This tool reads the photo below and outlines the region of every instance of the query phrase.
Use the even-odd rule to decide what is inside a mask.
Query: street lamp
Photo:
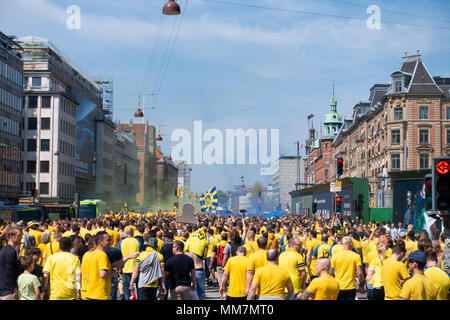
[[[173,0],[169,0],[164,6],[162,11],[164,15],[179,15],[180,13],[180,8],[178,4]]]

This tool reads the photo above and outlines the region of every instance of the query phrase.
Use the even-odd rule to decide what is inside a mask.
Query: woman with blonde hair
[[[373,285],[372,300],[384,300],[385,293],[384,292],[384,283],[381,270],[382,270],[383,264],[387,258],[386,255],[386,251],[387,249],[384,243],[380,242],[377,245],[378,258],[373,258],[369,266],[369,270],[366,278],[367,282]]]

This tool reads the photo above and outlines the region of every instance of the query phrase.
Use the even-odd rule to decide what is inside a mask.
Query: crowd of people
[[[450,281],[445,253],[443,233],[438,239],[431,239],[426,230],[415,235],[413,225],[367,222],[336,218],[328,219],[290,215],[274,219],[255,217],[221,217],[201,214],[196,224],[179,223],[175,215],[153,215],[112,211],[91,220],[74,218],[42,221],[20,222],[0,221],[0,300],[171,300],[206,299],[206,286],[218,289],[221,299],[234,300],[354,300],[362,296],[370,300],[448,300]]]

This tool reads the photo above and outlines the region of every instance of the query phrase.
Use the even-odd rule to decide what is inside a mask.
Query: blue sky
[[[290,10],[286,11],[230,5],[202,0],[189,0],[183,16],[162,16],[161,11],[166,0],[89,0],[0,0],[0,31],[20,37],[31,35],[48,38],[90,77],[109,76],[114,78],[114,118],[128,123],[136,110],[139,94],[157,92],[158,96],[146,96],[145,113],[150,122],[159,127],[164,140],[161,145],[163,152],[169,155],[171,148],[170,136],[174,129],[182,128],[192,131],[194,120],[202,120],[204,129],[217,128],[225,134],[225,129],[280,129],[280,154],[291,155],[296,153],[295,141],[306,139],[307,129],[306,115],[315,113],[314,123],[316,127],[328,110],[333,81],[335,83],[338,111],[349,117],[356,102],[368,99],[370,87],[375,83],[388,83],[391,73],[399,68],[404,50],[412,53],[420,48],[425,65],[433,75],[450,76],[449,1],[304,0],[224,0],[219,2],[231,2]],[[271,183],[271,176],[261,176],[259,165],[193,165],[191,184],[194,191],[202,192],[213,185],[225,190],[240,182],[241,175],[249,186],[256,181]],[[81,10],[81,30],[70,30],[65,26],[69,15],[65,10],[71,5],[78,5]],[[381,8],[381,30],[368,30],[365,21],[370,15],[365,11],[372,4]],[[187,0],[179,0],[180,5],[183,10]]]

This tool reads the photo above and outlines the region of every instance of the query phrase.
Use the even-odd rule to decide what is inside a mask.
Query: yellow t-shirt
[[[368,268],[373,268],[375,272],[374,273],[370,282],[373,286],[375,288],[379,288],[384,287],[384,283],[382,275],[382,269],[383,265],[387,259],[389,257],[385,257],[386,258],[382,259],[380,257],[372,259],[371,263]]]
[[[338,253],[343,251],[343,247],[344,248],[342,244],[338,244],[334,245],[331,249],[330,255],[333,256],[334,256]]]
[[[280,254],[279,259],[279,266],[284,269],[289,273],[294,289],[294,293],[302,292],[302,279],[300,275],[300,271],[305,270],[306,272],[306,267],[305,262],[301,254],[299,254],[294,248],[290,248]]]
[[[409,240],[405,241],[405,246],[407,251],[409,252],[413,252],[418,250],[418,243],[416,241],[412,241]]]
[[[416,274],[410,279],[406,281],[401,290],[400,297],[407,300],[436,300],[437,290],[432,281],[427,278],[421,274]]]
[[[140,245],[138,240],[134,238],[130,237],[123,239],[121,243],[120,244],[120,249],[122,253],[122,256],[125,257],[131,253],[140,252]],[[135,267],[136,259],[128,259],[123,267],[123,273],[131,273],[133,272]]]
[[[220,242],[218,238],[214,236],[211,236],[208,240],[208,245],[207,258],[208,258],[212,257],[213,251],[215,246]]]
[[[100,277],[100,270],[106,270],[107,272],[111,271],[111,265],[109,261],[108,257],[105,252],[98,249],[96,249],[86,256],[86,254],[84,255],[82,265],[81,264],[82,272],[82,277],[86,277],[86,293],[85,295],[87,299],[104,300],[108,300],[110,296],[111,286],[111,279],[109,278],[104,279]]]
[[[76,256],[67,252],[57,252],[48,258],[43,269],[43,273],[49,273],[50,287],[50,300],[72,300],[76,299],[76,288],[75,275],[81,274],[80,259]]]
[[[197,255],[198,256],[203,258],[204,253],[205,249],[208,245],[206,238],[205,232],[204,232],[203,228],[200,228],[191,235],[188,239],[185,246],[184,251],[189,251]]]
[[[62,234],[62,237],[69,237],[74,234],[73,231],[69,230],[65,232]]]
[[[308,250],[311,250],[311,254],[313,253],[316,247],[317,246],[321,244],[321,241],[317,239],[310,239],[312,240],[307,240],[306,245]],[[317,275],[315,272],[315,266],[317,261],[312,255],[311,257],[311,261],[309,267],[309,271],[311,276],[315,276]]]
[[[285,288],[293,285],[289,273],[284,269],[276,265],[272,264],[267,264],[267,265],[257,269],[254,277],[252,282],[253,284],[257,283],[260,290],[259,297],[268,296],[277,296],[285,298]]]
[[[424,273],[425,277],[432,281],[435,286],[437,290],[437,300],[447,300],[448,290],[449,292],[450,286],[450,278],[448,274],[444,271],[438,267],[429,267],[425,269]]]
[[[36,245],[39,245],[40,244],[40,240],[43,233],[44,232],[41,232],[37,230],[30,229],[28,233],[31,235],[33,235],[35,239]]]
[[[255,271],[259,268],[264,266],[267,265],[267,250],[259,249],[254,253],[250,255],[247,268],[248,271]]]
[[[42,268],[44,266],[48,257],[49,257],[47,253],[47,244],[41,243],[40,244],[36,246],[39,248],[41,252],[41,256],[39,260],[39,264]]]
[[[53,254],[58,252],[60,251],[59,246],[59,242],[55,240],[51,241],[45,246],[47,246],[46,251],[47,249],[47,258]]]
[[[245,242],[244,246],[246,249],[246,256],[249,257],[259,249],[256,241],[246,241],[246,244]]]
[[[229,284],[227,296],[231,297],[245,297],[246,283],[246,272],[249,258],[245,256],[234,256],[229,258],[226,265],[223,269],[229,273]]]
[[[382,276],[384,283],[385,296],[385,300],[398,300],[402,288],[400,284],[402,280],[408,279],[410,276],[405,264],[394,259],[391,258],[386,260],[383,264],[382,269]]]
[[[146,250],[141,253],[136,260],[136,265],[140,264],[150,253],[154,251],[154,249],[150,247],[147,247]],[[158,288],[159,286],[159,279],[156,280],[150,284],[145,286],[145,287],[154,288]],[[161,266],[164,266],[164,259],[162,254],[158,252],[157,251],[158,259],[159,261]]]
[[[361,266],[362,265],[360,256],[354,252],[349,250],[345,250],[332,256],[331,261],[331,268],[335,269],[336,275],[336,279],[339,283],[340,290],[350,290],[356,288],[355,283],[355,279],[357,266]]]
[[[339,282],[334,278],[330,275],[324,275],[326,276],[321,276],[312,280],[310,284],[307,288],[308,291],[312,293],[313,300],[336,300],[338,296],[339,292]]]

